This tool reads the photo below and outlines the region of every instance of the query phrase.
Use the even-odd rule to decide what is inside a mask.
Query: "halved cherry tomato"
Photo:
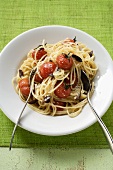
[[[74,43],[74,39],[67,39],[63,42],[70,42]]]
[[[42,64],[40,68],[40,74],[42,78],[46,78],[55,71],[56,65],[54,62],[47,62],[43,64]]]
[[[67,87],[63,82],[54,92],[57,97],[62,98],[66,98],[70,95],[71,91],[71,90],[70,86]],[[57,85],[58,85],[58,84],[57,83]]]
[[[66,54],[62,54],[58,56],[57,55],[56,61],[58,65],[59,68],[66,70],[70,70],[73,64],[73,60],[72,57],[68,57]]]
[[[33,51],[32,56],[35,60],[35,52],[36,54],[36,61],[37,60],[41,59],[43,55],[44,57],[44,55],[48,53],[43,49],[45,48],[40,48],[37,53],[36,52],[37,51]]]
[[[43,79],[41,77],[40,78],[38,74],[36,74],[34,80],[36,82],[37,82],[41,83]]]
[[[53,105],[63,106],[63,107],[67,104],[65,102],[57,101],[52,102],[55,104]],[[57,107],[57,111],[63,111],[63,108],[61,108]]]
[[[28,78],[24,78],[20,80],[19,83],[19,87],[21,92],[24,96],[28,96],[30,92],[30,87]]]

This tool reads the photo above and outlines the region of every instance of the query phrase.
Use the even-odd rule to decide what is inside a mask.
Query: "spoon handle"
[[[111,151],[113,155],[113,139],[109,131],[104,123],[95,110],[92,105],[89,98],[89,94],[88,96],[88,100],[89,106],[90,106],[98,121],[102,129],[107,140],[111,150]]]

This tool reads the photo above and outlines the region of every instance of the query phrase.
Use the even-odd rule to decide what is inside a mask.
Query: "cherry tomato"
[[[41,77],[40,78],[38,74],[36,74],[35,77],[34,81],[37,82],[41,83],[43,79]]]
[[[28,86],[22,86],[24,87],[20,88],[21,93],[25,96],[28,96],[30,92],[30,87]]]
[[[58,101],[54,101],[54,105],[63,106],[63,107],[67,104],[64,102]],[[57,111],[63,111],[63,108],[61,108],[57,107]]]
[[[19,83],[19,87],[21,92],[24,96],[28,96],[30,91],[30,87],[28,78],[24,78],[20,80]]]
[[[19,83],[19,88],[22,88],[24,86],[29,86],[29,79],[28,78],[24,78],[20,80]]]
[[[36,52],[37,51],[33,51],[32,56],[35,60],[35,52],[36,54],[36,61],[37,60],[41,59],[43,55],[44,57],[44,55],[48,53],[43,49],[45,48],[40,48],[37,53]]]
[[[66,86],[63,82],[54,92],[57,97],[62,98],[67,98],[70,94],[71,92],[71,88],[68,86],[67,88]],[[58,84],[57,83],[57,85],[58,85]]]
[[[56,64],[53,62],[47,62],[43,64],[42,64],[40,68],[40,74],[42,78],[46,78],[51,74],[53,73],[56,67]]]
[[[63,42],[70,42],[74,43],[74,39],[67,39]]]
[[[68,57],[66,54],[62,54],[58,56],[57,55],[56,61],[58,65],[59,68],[66,70],[70,70],[73,64],[73,60],[72,57]]]

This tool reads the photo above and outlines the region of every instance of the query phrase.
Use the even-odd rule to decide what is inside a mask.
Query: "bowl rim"
[[[20,37],[28,33],[29,32],[39,29],[52,27],[55,28],[57,27],[62,28],[67,28],[75,30],[79,30],[78,31],[83,33],[89,36],[93,39],[97,41],[102,47],[104,47],[104,48],[108,54],[110,60],[110,58],[111,58],[108,52],[103,45],[96,39],[92,36],[85,32],[76,28],[70,27],[70,26],[54,25],[49,25],[47,26],[48,25],[44,26],[33,28],[23,32],[24,33],[22,33],[18,35],[9,42],[2,50],[0,54],[0,60],[2,56],[2,54],[7,48],[10,44],[11,43]],[[58,134],[58,131],[55,135],[55,133],[51,133],[51,134],[46,132],[46,133],[39,132],[39,134],[42,134],[52,136],[56,136],[65,135],[73,133],[75,133],[74,129],[72,132],[72,130],[69,132],[67,132],[63,134],[59,132]],[[83,127],[77,131],[76,132],[80,131],[87,128],[96,122],[96,119],[94,119],[94,120],[90,122],[90,124],[86,127],[85,128]],[[19,125],[20,127],[29,131],[30,131],[34,133],[38,133],[27,128],[20,124]],[[11,121],[15,123],[15,121],[10,117],[6,114],[5,113],[6,113],[4,109],[3,109],[1,105],[1,109],[2,109],[4,113]],[[111,105],[113,98],[113,90],[112,88],[111,99],[109,101],[109,106]],[[102,116],[106,113],[104,113],[100,116]],[[112,67],[112,72],[113,70],[113,65]],[[112,62],[112,59],[111,60]]]

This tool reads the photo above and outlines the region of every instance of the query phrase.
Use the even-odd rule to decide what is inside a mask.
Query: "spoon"
[[[32,86],[32,80],[36,72],[36,69],[33,68],[30,73],[29,80],[30,88],[30,92],[25,103],[23,108],[18,118],[13,130],[10,142],[9,149],[10,150],[11,150],[14,137],[16,129],[20,121],[22,114],[24,111],[27,104],[29,100],[33,89]]]
[[[81,79],[83,83],[83,87],[86,92],[87,90],[87,98],[89,105],[92,110],[94,114],[97,119],[98,123],[99,123],[101,128],[102,128],[104,134],[107,140],[112,153],[113,155],[113,139],[109,131],[106,126],[102,120],[99,116],[98,114],[92,105],[90,98],[91,86],[89,79],[84,71],[81,70]]]

